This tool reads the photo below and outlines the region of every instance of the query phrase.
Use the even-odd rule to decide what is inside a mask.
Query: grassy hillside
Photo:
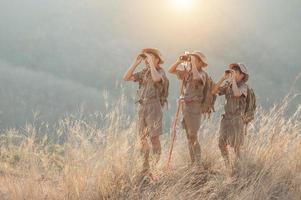
[[[250,125],[244,148],[243,159],[239,162],[233,162],[233,170],[226,170],[217,146],[219,117],[215,115],[212,119],[203,121],[199,135],[202,149],[203,169],[187,168],[189,159],[185,136],[179,128],[175,149],[173,153],[172,170],[164,170],[170,138],[167,133],[162,137],[163,155],[157,167],[153,166],[154,180],[148,179],[141,182],[139,176],[141,166],[135,122],[129,119],[124,112],[124,100],[120,101],[113,110],[95,120],[91,119],[79,119],[71,116],[61,121],[54,131],[49,132],[47,128],[37,127],[29,125],[21,129],[11,129],[2,133],[0,147],[0,199],[190,199],[231,200],[235,199],[253,200],[251,199],[274,200],[279,199],[296,200],[301,198],[301,164],[300,160],[301,148],[301,109],[300,105],[293,115],[286,117],[284,113],[287,107],[288,99],[284,99],[283,103],[269,110],[259,109],[255,121]],[[99,124],[100,119],[103,123]]]

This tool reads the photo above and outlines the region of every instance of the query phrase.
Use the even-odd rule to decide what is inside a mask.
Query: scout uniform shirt
[[[220,136],[219,143],[224,145],[229,143],[233,147],[239,146],[243,144],[244,138],[244,124],[242,118],[245,111],[246,105],[246,100],[248,88],[247,84],[243,82],[237,84],[238,88],[243,95],[239,97],[235,97],[232,89],[232,85],[230,83],[226,83],[225,85],[220,88],[219,95],[225,95],[226,103],[224,107],[225,113],[222,118],[221,122],[220,131]]]
[[[198,72],[201,74],[202,78],[199,80],[195,80],[194,81],[192,72],[182,71],[177,71],[177,75],[179,79],[184,80],[185,78],[184,85],[184,92],[183,96],[184,100],[183,111],[183,118],[182,123],[183,127],[186,131],[187,134],[197,134],[198,131],[200,126],[201,116],[201,102],[203,101],[204,95],[204,90],[206,78],[207,74],[203,71]]]
[[[154,82],[151,76],[150,68],[148,67],[139,72],[134,74],[134,81],[139,83],[139,88],[137,92],[137,96],[139,105],[138,108],[138,126],[140,135],[144,137],[147,136],[157,136],[162,134],[162,118],[163,116],[162,111],[162,107],[160,101],[160,93],[163,88],[162,82]],[[166,76],[164,71],[161,67],[158,71],[162,76]]]

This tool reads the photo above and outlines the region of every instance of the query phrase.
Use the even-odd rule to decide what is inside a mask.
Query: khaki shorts
[[[143,137],[149,136],[152,137],[162,135],[163,131],[162,130],[162,120],[163,116],[162,111],[162,107],[160,101],[154,101],[154,102],[142,104],[139,104],[138,109],[138,127],[140,136]]]
[[[243,122],[242,117],[238,116],[232,117],[226,117],[224,115],[221,121],[220,130],[219,144],[222,145],[229,145],[232,147],[239,147],[243,145],[244,141],[244,129],[245,125]]]
[[[201,123],[201,104],[197,102],[192,102],[190,103],[184,103],[183,106],[183,118],[182,123],[183,127],[186,131],[187,134],[197,134],[198,131]]]

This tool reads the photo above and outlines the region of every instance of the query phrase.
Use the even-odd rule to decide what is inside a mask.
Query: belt
[[[202,98],[198,97],[196,98],[181,98],[184,102],[184,103],[188,104],[189,103],[202,103]]]
[[[238,118],[242,118],[243,115],[241,114],[234,114],[236,115],[232,114],[222,114],[222,118],[226,120],[232,120]]]
[[[149,99],[140,99],[137,101],[136,102],[136,103],[143,104],[148,104],[156,102],[160,102],[160,99],[158,98],[151,98]]]

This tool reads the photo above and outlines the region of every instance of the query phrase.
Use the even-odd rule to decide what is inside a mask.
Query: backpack
[[[201,112],[204,113],[210,114],[211,112],[215,112],[214,106],[217,96],[217,95],[212,93],[212,88],[214,84],[213,79],[212,81],[211,77],[206,74],[206,79],[204,88],[203,92],[204,96],[204,98],[201,104]]]
[[[246,99],[246,108],[243,116],[243,120],[245,124],[247,124],[251,122],[254,118],[255,113],[256,109],[256,96],[253,90],[254,89],[252,89],[248,87],[248,91]]]
[[[159,84],[161,85],[159,93],[160,102],[162,107],[163,107],[168,104],[168,101],[167,101],[169,94],[169,81],[165,74],[165,71],[164,73],[162,82],[158,83]]]

